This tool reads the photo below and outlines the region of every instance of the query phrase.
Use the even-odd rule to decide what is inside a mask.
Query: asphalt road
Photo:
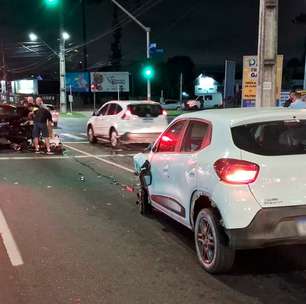
[[[62,136],[66,150],[63,156],[50,156],[4,151],[0,152],[0,231],[2,238],[0,242],[0,304],[14,304],[71,303],[75,304],[116,303],[268,303],[306,303],[306,246],[286,247],[242,252],[238,253],[233,271],[226,275],[212,276],[202,271],[197,261],[191,232],[156,211],[151,217],[144,217],[138,214],[135,195],[132,191],[137,185],[137,179],[132,173],[132,155],[141,150],[140,146],[131,146],[115,151],[105,144],[90,145],[86,141],[83,128],[87,119],[64,119],[57,131]]]

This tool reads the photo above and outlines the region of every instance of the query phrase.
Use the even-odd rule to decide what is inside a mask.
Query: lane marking
[[[87,141],[69,141],[71,142],[67,141],[63,141],[63,143],[72,144],[89,144],[89,142]]]
[[[3,213],[1,209],[0,210],[0,233],[2,237],[3,243],[6,249],[7,253],[12,265],[15,266],[20,266],[24,264],[24,263],[17,245],[10,230],[6,220]]]
[[[115,154],[117,155],[110,154],[90,155],[86,155],[82,154],[84,155],[73,155],[69,156],[67,155],[59,156],[61,155],[47,156],[31,156],[25,157],[27,156],[21,157],[17,157],[19,156],[13,157],[0,157],[0,161],[13,160],[48,160],[69,159],[74,159],[72,158],[80,159],[89,158],[102,157],[100,158],[107,157],[122,157],[120,158],[127,157],[131,157],[135,155],[136,154]]]
[[[88,136],[87,133],[80,133],[80,135],[87,137]]]
[[[102,157],[106,157],[104,156],[97,156],[87,152],[81,150],[73,147],[66,144],[65,145],[66,147],[77,152],[85,155],[90,156],[95,159],[100,160],[100,161],[113,166],[134,174],[134,170],[131,169],[125,166],[117,164],[117,163],[110,161],[107,160]]]
[[[60,134],[61,138],[62,136],[78,140],[84,140],[84,137],[77,136],[69,133],[62,133]]]
[[[0,157],[0,161],[11,160],[45,160],[58,159],[62,159],[79,158],[88,158],[87,156],[83,155],[77,155],[75,156],[40,156],[18,157]]]

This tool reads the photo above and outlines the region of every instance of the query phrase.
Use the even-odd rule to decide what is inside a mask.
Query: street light
[[[69,33],[65,32],[65,31],[61,33],[60,42],[59,56],[60,64],[60,111],[65,113],[67,112],[66,93],[66,70],[65,51],[65,41],[71,38],[69,34]]]
[[[30,40],[34,42],[35,41],[39,40],[45,45],[59,58],[60,78],[60,111],[63,112],[67,112],[66,97],[66,80],[65,82],[66,72],[65,51],[65,41],[69,39],[70,39],[70,34],[65,31],[61,33],[59,41],[60,41],[59,50],[59,52],[56,52],[49,44],[39,37],[35,33],[31,32],[29,35]]]
[[[29,35],[29,39],[33,42],[34,42],[38,40],[38,36],[34,33],[32,31]]]
[[[62,37],[64,41],[71,39],[70,38],[70,37],[69,33],[65,32],[62,32]]]

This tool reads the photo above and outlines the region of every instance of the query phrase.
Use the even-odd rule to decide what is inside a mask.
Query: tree
[[[166,80],[167,85],[166,92],[168,96],[174,98],[178,98],[179,92],[179,86],[180,74],[183,73],[183,89],[190,94],[194,94],[195,67],[194,63],[190,57],[186,56],[174,56],[176,57],[169,58],[166,64],[166,72],[167,82]]]

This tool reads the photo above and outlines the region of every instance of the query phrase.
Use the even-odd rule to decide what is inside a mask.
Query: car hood
[[[20,117],[17,115],[0,115],[0,122],[12,122],[18,120]]]

